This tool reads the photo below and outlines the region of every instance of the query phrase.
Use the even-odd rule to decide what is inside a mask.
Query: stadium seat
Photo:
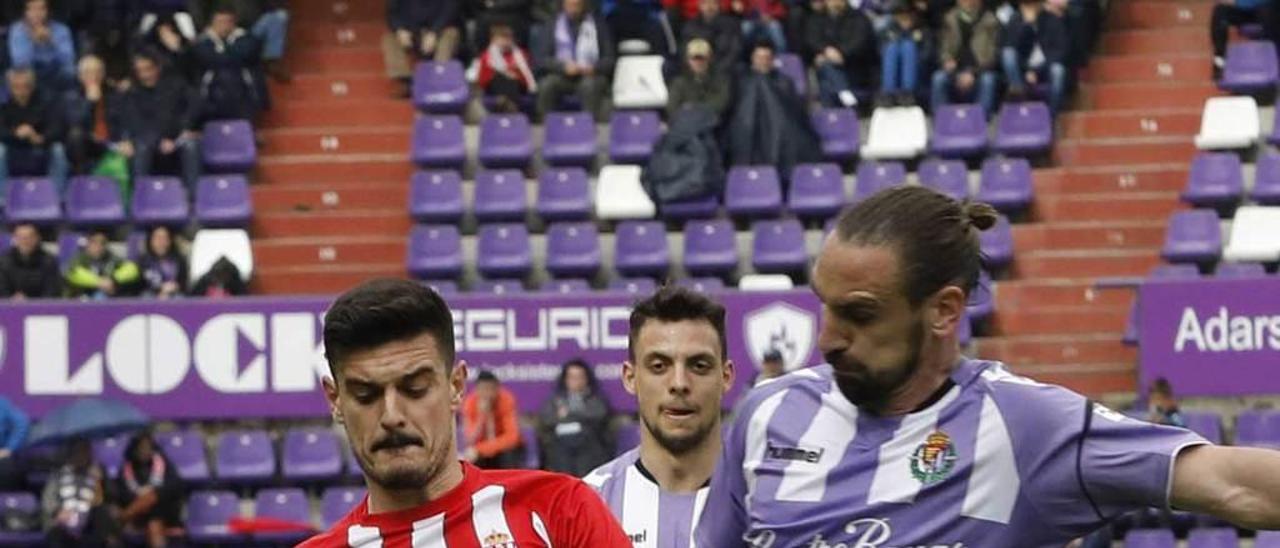
[[[0,527],[0,546],[9,547],[34,547],[44,545],[45,535],[40,526],[41,509],[34,494],[27,492],[0,492],[0,514],[9,516],[30,518],[31,528],[25,530],[9,527]]]
[[[1280,411],[1270,410],[1246,410],[1237,415],[1235,445],[1280,449]]]
[[[1222,236],[1218,217],[1215,211],[1207,209],[1198,209],[1176,212],[1170,215],[1167,226],[1166,235],[1161,255],[1166,261],[1174,263],[1211,263],[1217,261],[1222,252]]]
[[[481,275],[493,278],[521,278],[528,274],[532,266],[532,258],[529,234],[524,224],[497,224],[495,225],[482,225],[479,230],[477,268]]]
[[[271,439],[264,430],[229,430],[218,435],[217,447],[215,453],[215,473],[218,480],[226,483],[238,485],[259,485],[272,480],[276,472],[276,458]]]
[[[1181,195],[1182,200],[1198,207],[1209,207],[1227,209],[1234,207],[1240,200],[1243,193],[1243,176],[1240,158],[1232,152],[1201,152],[1196,155],[1192,162],[1188,176],[1187,185]]]
[[[590,292],[592,288],[587,280],[574,278],[576,279],[562,279],[552,280],[542,288],[542,292],[554,294],[570,294]]]
[[[459,116],[452,115],[419,116],[414,123],[414,127],[411,148],[411,160],[422,168],[444,168],[461,170],[466,162],[467,150],[464,137],[463,122]]]
[[[254,265],[252,246],[247,231],[240,229],[200,229],[196,234],[190,247],[189,263],[190,279],[193,284],[210,269],[218,259],[225,257],[239,269],[242,280],[249,281],[252,277]]]
[[[633,165],[610,165],[602,168],[599,172],[595,198],[595,212],[598,220],[651,219],[656,215],[656,207],[641,184],[641,167]]]
[[[1187,548],[1239,548],[1239,538],[1235,529],[1222,527],[1223,528],[1208,528],[1194,529],[1188,534],[1187,543]]]
[[[410,216],[417,221],[427,223],[457,223],[463,218],[465,209],[462,192],[462,183],[459,173],[453,170],[428,170],[415,172],[410,178],[409,205]]]
[[[902,162],[881,162],[870,160],[864,160],[859,165],[856,172],[855,185],[852,201],[856,203],[862,201],[880,191],[896,186],[905,184],[907,176],[906,168]]]
[[[725,276],[733,272],[737,267],[739,258],[736,246],[736,235],[732,223],[727,220],[696,220],[685,223],[684,232],[683,266],[687,272],[695,276]]]
[[[930,142],[930,152],[946,158],[965,158],[978,156],[984,153],[988,144],[988,123],[981,106],[974,104],[951,104],[939,107],[933,115],[933,132]]]
[[[811,122],[821,141],[824,157],[827,161],[838,162],[847,162],[853,160],[858,155],[860,146],[860,127],[856,112],[852,109],[846,108],[818,109],[811,114]]]
[[[211,478],[203,436],[196,430],[180,430],[157,433],[154,437],[157,445],[169,460],[182,480],[190,484],[203,484],[208,482]]]
[[[701,293],[707,293],[724,290],[725,285],[722,279],[713,277],[699,277],[697,278],[682,278],[676,281],[677,286],[685,288]]]
[[[633,278],[616,278],[611,281],[608,286],[610,290],[621,291],[629,294],[638,295],[647,295],[653,293],[657,287],[656,283],[652,278],[642,277],[637,277]]]
[[[365,496],[365,489],[361,487],[329,487],[323,491],[320,501],[320,512],[321,526],[327,529],[339,521],[360,503]]]
[[[267,518],[295,524],[303,524],[314,527],[311,523],[310,503],[305,490],[295,487],[263,489],[256,494],[254,506],[254,516],[260,518]],[[279,531],[263,531],[253,533],[252,538],[257,543],[274,543],[297,544],[314,534],[314,528],[305,530]]]
[[[406,266],[408,271],[413,277],[421,279],[430,278],[455,279],[461,276],[463,269],[463,258],[460,234],[456,225],[417,225],[411,231],[407,248]]]
[[[422,61],[415,66],[412,82],[412,94],[414,106],[418,109],[430,113],[443,113],[462,114],[469,97],[469,87],[464,74],[464,70],[460,62],[455,60],[442,61]]]
[[[1255,169],[1254,183],[1250,195],[1251,199],[1261,205],[1280,205],[1280,153],[1273,151],[1268,151],[1257,158]]]
[[[797,93],[801,98],[806,99],[809,97],[809,85],[807,72],[803,62],[798,55],[791,53],[783,53],[776,56],[774,65],[780,72],[791,80]]]
[[[958,200],[965,200],[969,195],[968,171],[963,161],[929,158],[920,163],[917,169],[917,177],[921,185]]]
[[[528,118],[523,114],[490,114],[481,121],[478,154],[479,163],[483,166],[493,168],[517,168],[522,169],[528,166],[533,154],[532,133]]]
[[[1187,428],[1195,432],[1215,444],[1221,444],[1223,440],[1222,422],[1222,418],[1217,412],[1201,411],[1183,411],[1183,415]]]
[[[251,195],[246,177],[242,175],[215,175],[201,177],[197,182],[195,206],[197,220],[203,227],[247,227],[253,215],[253,209]]]
[[[534,427],[527,425],[522,425],[520,428],[521,441],[523,454],[522,468],[529,470],[537,470],[541,468],[540,463],[540,452],[538,444],[538,437]]]
[[[799,274],[803,272],[808,263],[803,226],[796,219],[770,221],[758,221],[752,225],[753,239],[752,265],[758,273],[769,274]]]
[[[1176,548],[1177,544],[1173,531],[1166,529],[1135,529],[1128,532],[1125,537],[1124,548]]]
[[[969,319],[976,322],[980,322],[989,318],[995,311],[993,284],[992,278],[988,272],[984,270],[980,272],[978,284],[970,294],[966,308],[966,313]]]
[[[980,184],[976,199],[991,205],[1001,212],[1007,214],[1017,213],[1025,210],[1031,205],[1033,198],[1032,170],[1029,161],[1024,158],[993,158],[986,159],[982,164]]]
[[[647,162],[652,153],[655,144],[662,134],[661,121],[657,112],[653,111],[638,110],[636,111],[617,111],[612,114],[610,124],[609,154],[612,162],[627,164],[641,164]]]
[[[480,169],[475,176],[473,212],[476,219],[481,223],[498,222],[524,222],[528,208],[528,203],[525,180],[522,173],[515,169]]]
[[[441,295],[450,295],[458,293],[459,289],[457,281],[453,280],[447,280],[430,279],[426,280],[421,280],[418,282]]]
[[[520,294],[524,292],[525,288],[523,282],[519,280],[507,279],[501,279],[497,280],[479,280],[472,288],[471,293],[500,295],[513,294]]]
[[[1275,46],[1270,40],[1232,43],[1228,48],[1221,78],[1217,83],[1220,88],[1232,94],[1240,94],[1275,93],[1276,84],[1280,79],[1280,63],[1278,63]]]
[[[664,220],[678,222],[696,219],[707,219],[716,217],[719,211],[720,201],[717,196],[711,195],[706,197],[661,204],[660,215]]]
[[[113,226],[121,224],[125,221],[125,211],[118,184],[108,177],[96,176],[71,177],[68,183],[65,196],[67,221],[74,227],[79,228],[98,226]]]
[[[783,274],[750,274],[740,277],[738,284],[738,289],[745,292],[762,291],[760,292],[782,291],[789,290],[794,288],[794,283],[790,276]]]
[[[668,100],[668,91],[663,75],[664,58],[659,55],[629,55],[618,58],[614,71],[612,87],[613,105],[619,109],[645,109],[664,108]]]
[[[618,224],[615,231],[615,269],[624,276],[636,277],[643,276],[664,278],[669,268],[669,252],[665,229],[661,222],[653,221],[625,221]]]
[[[62,220],[61,198],[53,182],[46,178],[14,178],[9,181],[5,206],[5,219],[9,224],[30,223],[44,227],[59,224]]]
[[[188,498],[186,528],[188,541],[206,544],[239,543],[247,539],[244,535],[232,532],[228,524],[231,519],[240,515],[239,500],[233,492],[220,490],[212,491],[194,491]]]
[[[543,159],[546,164],[554,166],[569,166],[590,167],[595,161],[597,140],[595,123],[590,114],[585,112],[552,112],[547,114],[543,124],[545,136],[542,148]]]
[[[292,481],[307,482],[334,479],[340,475],[343,466],[340,442],[332,430],[328,428],[307,428],[303,429],[291,429],[284,434],[282,445],[281,468],[284,479]]]
[[[1203,150],[1241,149],[1252,146],[1259,138],[1261,134],[1258,105],[1254,97],[1240,96],[1212,97],[1207,99],[1203,110],[1199,132],[1195,138],[1196,147]]]
[[[1022,102],[1020,103],[1007,103],[1002,106],[999,113],[993,147],[995,151],[1002,154],[1021,155],[1034,155],[1047,151],[1053,143],[1053,123],[1051,114],[1047,105],[1041,102]]]
[[[923,109],[917,106],[911,107],[886,107],[876,108],[872,115],[867,142],[861,147],[861,156],[865,159],[897,159],[902,160],[914,158],[922,154],[927,148],[928,135],[926,118]]]
[[[1280,239],[1275,236],[1280,233],[1280,206],[1243,206],[1237,209],[1232,225],[1230,237],[1223,251],[1223,259],[1232,262],[1274,262],[1280,259]]]
[[[761,165],[759,166],[733,166],[728,172],[725,191],[725,206],[730,216],[743,219],[771,218],[779,216],[782,211],[782,186],[776,169],[772,166]]]
[[[1231,279],[1265,277],[1267,273],[1263,265],[1258,263],[1241,263],[1219,262],[1214,273],[1215,277]]]
[[[249,120],[217,120],[206,123],[202,131],[201,148],[203,164],[210,172],[221,173],[247,173],[253,169],[257,160],[257,154],[254,130]]]
[[[1254,548],[1280,548],[1280,531],[1259,531],[1255,539]]]
[[[996,270],[1006,267],[1012,262],[1014,255],[1014,244],[1011,224],[1006,216],[1000,215],[995,225],[979,234],[981,248],[985,261],[985,267]]]
[[[148,233],[143,230],[131,230],[126,238],[125,244],[125,256],[128,260],[135,261],[146,251]]]
[[[70,263],[79,253],[85,242],[85,238],[83,233],[71,231],[63,231],[58,234],[57,244],[60,271],[66,271],[69,267]]]
[[[599,271],[601,264],[601,250],[598,233],[595,224],[590,222],[553,223],[547,228],[546,243],[546,270],[554,277],[592,277]]]
[[[824,220],[835,216],[846,203],[843,175],[838,165],[830,163],[817,163],[815,164],[798,164],[793,168],[788,191],[788,209],[796,215],[804,219]]]
[[[125,434],[109,436],[93,440],[91,445],[94,459],[102,467],[109,477],[117,477],[125,458],[124,453],[130,437]]]
[[[546,222],[588,220],[591,214],[591,203],[588,176],[585,170],[579,167],[568,167],[566,168],[550,168],[544,169],[538,179],[536,205],[537,214]]]
[[[190,218],[190,202],[187,190],[180,179],[176,177],[138,177],[135,182],[131,203],[132,218],[136,223],[147,226],[163,225],[168,226],[181,226],[187,224]]]

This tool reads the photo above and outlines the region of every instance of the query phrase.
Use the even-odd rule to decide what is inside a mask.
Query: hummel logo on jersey
[[[771,443],[766,446],[766,456],[771,459],[781,460],[800,461],[815,464],[819,462],[825,450],[824,448],[819,448],[815,450],[798,447],[784,447],[776,446]]]
[[[628,533],[628,536],[633,544],[640,545],[647,543],[647,529],[643,529],[637,533]]]

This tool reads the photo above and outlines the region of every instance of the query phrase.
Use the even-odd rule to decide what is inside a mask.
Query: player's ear
[[[465,391],[466,383],[468,375],[467,365],[465,360],[459,360],[454,366],[450,375],[449,383],[451,392],[450,397],[451,406],[456,410],[460,406],[462,397]]]
[[[636,370],[634,364],[628,360],[623,362],[622,377],[623,384],[627,392],[633,395],[636,395],[635,380],[635,376]]]
[[[935,294],[929,307],[927,320],[930,329],[935,335],[944,336],[954,332],[960,321],[963,321],[967,300],[964,292],[960,287],[953,285],[946,285]]]
[[[723,382],[722,392],[725,393],[732,389],[736,375],[735,367],[733,361],[727,358],[723,363],[722,370],[722,384]]]
[[[335,379],[330,376],[325,376],[322,380],[322,384],[326,399],[328,401],[334,421],[339,424],[344,424],[345,420],[338,404],[338,388]]]

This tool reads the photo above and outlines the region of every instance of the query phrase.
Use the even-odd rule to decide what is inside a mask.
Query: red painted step
[[[407,275],[402,261],[397,263],[375,264],[355,264],[329,265],[317,267],[289,267],[264,269],[256,272],[251,290],[256,294],[324,295],[335,295],[369,279],[388,277],[402,278]]]
[[[1082,364],[1132,363],[1136,359],[1137,349],[1123,345],[1120,336],[1108,335],[1090,336],[1039,336],[1017,337],[993,337],[980,340],[977,353],[984,358],[998,360],[1013,366],[1042,365],[1055,365],[1076,366]]]
[[[1098,289],[1094,287],[1094,282],[1086,279],[1046,279],[1042,278],[1001,281],[996,284],[996,303],[1003,310],[1034,310],[1050,307],[1086,307],[1090,306],[1121,307],[1129,306],[1133,302],[1134,290],[1119,288]]]
[[[392,263],[405,257],[406,237],[370,236],[368,237],[261,239],[255,241],[253,246],[256,265],[263,268],[301,266],[321,266],[339,264],[365,264]]]
[[[1022,252],[1016,256],[1013,271],[1017,277],[1026,279],[1047,278],[1081,278],[1128,277],[1144,275],[1161,262],[1157,248],[1147,249],[1099,250],[1037,250]]]
[[[1192,139],[1174,136],[1136,139],[1097,139],[1064,141],[1054,148],[1053,154],[1057,164],[1073,167],[1092,166],[1117,166],[1177,162],[1190,162],[1196,150]]]
[[[1201,115],[1200,109],[1180,109],[1164,111],[1138,110],[1132,111],[1097,111],[1072,112],[1062,116],[1062,125],[1065,137],[1072,139],[1128,138],[1147,137],[1171,137],[1190,138],[1198,133]]]
[[[272,154],[293,155],[297,154],[364,153],[405,153],[406,162],[410,143],[410,129],[403,127],[369,128],[357,127],[351,128],[333,127],[301,130],[292,129],[269,131],[264,132],[266,150]]]
[[[1144,192],[1124,194],[1094,194],[1042,196],[1037,199],[1036,206],[1037,218],[1042,221],[1070,221],[1103,220],[1125,221],[1138,220],[1164,220],[1174,211],[1186,208],[1178,200],[1177,192]]]
[[[1212,74],[1210,63],[1211,57],[1207,50],[1199,50],[1194,53],[1184,53],[1168,52],[1161,54],[1144,54],[1136,56],[1100,56],[1091,60],[1086,79],[1081,80],[1087,83],[1120,83],[1124,82],[1169,83],[1201,83],[1210,81]]]
[[[291,16],[299,27],[318,22],[368,21],[381,21],[385,14],[384,3],[365,0],[304,0],[291,2]]]
[[[272,98],[279,103],[298,101],[326,101],[334,103],[343,103],[343,107],[351,107],[350,102],[363,102],[372,99],[390,99],[401,89],[399,85],[382,74],[327,74],[295,74],[292,82],[284,85],[271,83]]]
[[[262,213],[272,211],[390,209],[406,209],[408,186],[406,182],[363,182],[349,183],[280,184],[260,185],[251,189],[255,211]]]
[[[992,329],[995,334],[1007,336],[1024,335],[1112,334],[1120,334],[1124,330],[1129,312],[1129,307],[1108,307],[1088,306],[1086,307],[1048,307],[1032,310],[1000,310],[992,319]]]
[[[328,155],[321,158],[311,157],[266,157],[259,161],[254,178],[255,182],[269,185],[274,184],[309,184],[354,183],[375,181],[408,181],[415,168],[403,155],[398,155],[360,158],[349,155]]]
[[[1036,194],[1041,198],[1062,194],[1131,193],[1160,192],[1180,192],[1185,185],[1189,170],[1187,162],[1164,165],[1159,164],[1128,166],[1072,167],[1036,171],[1035,177]]]
[[[353,21],[342,23],[327,23],[311,22],[291,30],[289,38],[291,47],[302,48],[337,46],[347,47],[376,46],[380,45],[382,36],[386,29],[386,24],[380,21],[376,22]]]
[[[414,116],[414,109],[407,100],[380,99],[369,99],[361,102],[358,107],[337,105],[332,101],[290,101],[275,106],[263,116],[263,127],[293,127],[371,126],[410,125]]]
[[[1146,0],[1120,1],[1109,7],[1108,22],[1108,29],[1146,29],[1161,30],[1173,27],[1193,27],[1202,29],[1208,27],[1210,14],[1213,4],[1209,2],[1174,2]]]
[[[384,73],[382,49],[376,46],[347,47],[343,46],[331,47],[330,46],[306,48],[291,54],[290,59],[296,71],[302,74],[327,73]]]
[[[299,212],[268,212],[255,215],[252,232],[256,238],[308,236],[325,237],[339,236],[408,234],[412,223],[402,207],[401,209],[377,209],[333,212],[327,211]]]
[[[1165,231],[1165,223],[1162,219],[1152,221],[1130,221],[1121,223],[1113,222],[1056,223],[1052,224],[1040,223],[1025,225],[1015,225],[1013,234],[1016,250],[1035,250],[1040,249],[1055,250],[1110,249],[1147,249],[1162,245]]]
[[[1041,382],[1058,385],[1091,397],[1095,397],[1112,394],[1131,394],[1136,388],[1137,374],[1132,362],[1119,362],[1110,364],[1042,366],[1038,365],[1031,366],[1013,367],[1014,372]]]
[[[1208,24],[1200,27],[1193,26],[1153,29],[1112,30],[1103,34],[1100,42],[1099,53],[1103,55],[1161,54],[1194,48],[1202,51],[1207,51],[1209,44]],[[1090,61],[1090,70],[1094,68],[1094,60]]]
[[[1092,109],[1101,110],[1120,110],[1186,108],[1201,106],[1208,98],[1223,95],[1213,83],[1205,81],[1200,83],[1119,83],[1091,84],[1082,87],[1082,101]]]

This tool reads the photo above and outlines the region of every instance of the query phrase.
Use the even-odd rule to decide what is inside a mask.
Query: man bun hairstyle
[[[377,279],[362,284],[339,296],[325,315],[323,334],[326,358],[332,374],[336,380],[343,360],[353,352],[375,348],[391,342],[413,338],[425,333],[430,334],[440,349],[446,370],[451,370],[456,357],[452,315],[444,300],[431,288],[411,281],[398,279]]]

